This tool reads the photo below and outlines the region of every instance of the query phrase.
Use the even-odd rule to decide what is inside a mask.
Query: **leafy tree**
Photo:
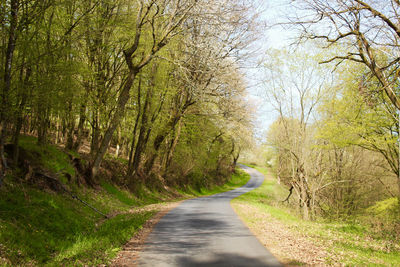
[[[350,65],[348,69],[343,69],[341,74],[342,82],[338,84],[330,95],[325,98],[324,104],[321,108],[320,137],[339,147],[359,146],[367,150],[376,152],[382,155],[385,160],[390,171],[398,177],[399,173],[398,137],[399,131],[398,120],[395,110],[388,100],[386,95],[382,93],[375,94],[371,94],[371,91],[379,91],[380,86],[377,79],[365,80],[362,75],[362,70],[358,70],[354,65]]]

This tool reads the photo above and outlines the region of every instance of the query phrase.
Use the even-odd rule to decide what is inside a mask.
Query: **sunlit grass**
[[[109,219],[104,219],[102,216],[80,202],[61,192],[57,193],[33,187],[21,181],[19,177],[8,175],[4,184],[0,189],[0,266],[92,266],[103,264],[109,264],[121,249],[123,245],[141,228],[145,221],[157,212],[157,208],[141,212],[127,212],[130,210],[153,203],[160,203],[199,196],[213,194],[233,189],[246,183],[250,177],[243,172],[239,171],[224,185],[183,192],[181,196],[172,195],[165,191],[152,190],[144,186],[138,187],[138,194],[133,194],[127,190],[117,186],[109,181],[101,181],[101,188],[74,187],[73,191],[80,198],[105,214],[119,214]],[[51,145],[40,147],[36,144],[36,137],[21,137],[21,146],[28,155],[35,163],[55,173],[60,172],[74,174],[74,169],[68,156],[60,149]],[[80,157],[77,153],[74,157]]]
[[[257,216],[249,217],[250,215],[244,211],[239,213],[244,221],[250,225],[262,224],[263,216],[269,218],[279,221],[282,225],[295,233],[300,233],[310,239],[323,246],[329,252],[329,256],[325,259],[327,264],[353,266],[400,266],[400,244],[387,240],[379,238],[373,238],[368,232],[368,226],[355,223],[333,222],[327,222],[322,220],[312,221],[304,221],[293,211],[281,202],[287,195],[287,190],[281,184],[280,186],[266,168],[261,168],[253,166],[267,177],[261,187],[245,194],[233,200],[232,203],[237,209],[241,205],[247,205],[257,209]]]
[[[216,194],[232,190],[236,188],[240,187],[244,185],[249,181],[250,177],[250,175],[245,172],[241,169],[237,168],[228,181],[224,184],[219,186],[217,185],[212,186],[207,188],[207,187],[200,188],[198,189],[194,189],[193,187],[189,187],[184,191],[182,190],[178,191],[184,195],[193,196],[203,196]]]

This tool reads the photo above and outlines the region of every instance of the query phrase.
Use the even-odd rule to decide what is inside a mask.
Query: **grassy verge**
[[[192,189],[194,188],[189,188],[185,191],[180,190],[179,192],[183,195],[187,197],[200,196],[204,196],[216,194],[232,190],[236,188],[240,187],[244,185],[249,181],[250,177],[251,176],[241,169],[237,168],[230,178],[225,184],[221,185],[217,185],[207,188],[201,188],[198,190]]]
[[[274,251],[283,263],[292,265],[313,264],[357,266],[361,265],[384,266],[400,266],[400,244],[394,240],[377,238],[372,235],[367,226],[357,223],[330,222],[318,221],[304,221],[293,213],[289,208],[279,202],[286,197],[287,190],[276,182],[274,178],[266,168],[254,167],[267,177],[260,188],[247,193],[232,201],[234,208],[245,222],[258,236],[267,247],[272,246]],[[262,235],[276,235],[285,235],[278,238],[274,241]],[[316,251],[304,249],[305,246],[316,246],[320,251]],[[283,244],[286,239],[290,239],[293,244]],[[294,252],[297,246],[301,247],[297,256]],[[316,261],[311,257],[320,257]]]
[[[94,265],[107,262],[116,255],[122,245],[127,242],[156,211],[152,210],[131,214],[125,213],[104,221],[101,215],[93,212],[92,210],[66,195],[35,189],[29,186],[9,182],[1,189],[0,208],[0,265],[47,265],[51,266],[70,265]],[[115,211],[123,212],[131,207],[102,190],[87,189],[78,193],[80,197],[106,214]]]
[[[121,249],[124,244],[139,230],[145,222],[158,212],[160,206],[143,209],[135,209],[154,203],[164,204],[165,200],[172,201],[180,200],[164,192],[154,192],[145,188],[140,195],[134,196],[128,191],[118,187],[107,181],[102,181],[99,188],[95,189],[73,186],[72,190],[82,199],[105,214],[119,214],[107,220],[86,206],[64,193],[56,193],[47,189],[40,189],[18,178],[18,170],[6,177],[4,185],[0,189],[0,266],[32,265],[37,266],[90,266],[102,264],[109,264]],[[36,147],[34,138],[28,137],[22,139],[21,143],[26,153],[30,153],[37,160],[36,164],[54,172],[63,171],[74,176],[74,167],[70,165],[69,158],[59,149],[53,146],[42,148]],[[242,172],[237,172],[225,185],[186,193],[180,199],[226,191],[245,184],[249,178]]]

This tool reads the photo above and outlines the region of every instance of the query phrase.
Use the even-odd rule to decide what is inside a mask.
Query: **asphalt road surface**
[[[243,187],[227,192],[207,197],[188,200],[184,202],[164,216],[155,227],[145,243],[145,249],[140,253],[138,265],[155,267],[162,266],[244,266],[248,267],[269,266],[282,266],[276,258],[270,253],[263,246],[242,222],[230,206],[230,200],[242,194],[261,186],[264,178],[262,174],[252,168],[240,166],[252,176],[249,182]]]

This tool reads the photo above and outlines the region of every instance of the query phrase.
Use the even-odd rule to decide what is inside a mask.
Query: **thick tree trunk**
[[[301,199],[302,215],[304,220],[310,220],[310,200],[311,202],[310,196],[308,191],[308,187],[305,176],[303,172],[303,168],[301,165],[299,172],[299,176],[300,194]]]
[[[161,145],[167,137],[171,131],[173,131],[180,120],[181,119],[181,115],[179,114],[170,119],[166,126],[162,132],[158,134],[155,138],[153,143],[153,147],[154,151],[153,152],[150,156],[145,165],[145,171],[146,173],[150,173],[150,172],[153,167],[156,160],[158,156],[158,152],[160,149]]]
[[[135,148],[136,144],[136,138],[139,121],[142,114],[141,103],[141,78],[139,75],[138,88],[138,96],[137,104],[138,102],[137,114],[135,122],[134,129],[132,135],[132,141],[129,153],[128,169],[127,174],[128,176],[132,174],[133,168],[132,163],[133,165],[133,152]]]
[[[235,168],[237,164],[237,162],[240,156],[240,149],[235,156],[234,154],[233,163],[233,167]]]
[[[98,173],[100,165],[102,161],[112,138],[112,136],[120,122],[122,118],[125,113],[125,108],[126,104],[129,99],[130,95],[130,90],[132,86],[137,73],[136,71],[131,71],[126,82],[118,99],[117,106],[116,110],[111,120],[108,128],[101,143],[99,148],[96,153],[91,167],[91,175],[93,179]]]
[[[31,73],[31,69],[27,67],[24,80],[23,77],[22,79],[23,74],[23,70],[21,70],[21,80],[23,79],[23,83],[22,81],[23,86],[21,94],[21,100],[17,110],[15,130],[13,136],[13,142],[14,146],[13,155],[13,162],[16,167],[18,165],[19,151],[19,142],[20,132],[22,128],[24,119],[24,110],[27,98],[27,93],[28,85]]]
[[[167,172],[168,169],[171,164],[173,156],[174,153],[180,137],[181,131],[182,120],[180,120],[177,126],[177,128],[174,134],[173,140],[172,141],[167,152],[167,153],[164,166],[164,172]]]
[[[83,135],[84,131],[84,127],[86,120],[86,101],[81,105],[80,112],[79,121],[77,130],[75,132],[76,139],[74,144],[73,145],[72,149],[75,151],[78,151],[82,143]]]
[[[238,151],[235,155],[235,152],[236,148],[234,140],[232,138],[232,147],[231,151],[232,159],[233,159],[232,164],[231,171],[234,172],[237,164],[238,159],[240,155],[240,148],[239,146]]]
[[[137,172],[140,164],[142,154],[147,144],[147,140],[146,136],[149,136],[151,129],[149,132],[148,130],[149,128],[148,117],[151,107],[152,87],[147,90],[146,97],[145,101],[141,118],[141,124],[138,138],[134,155],[131,168],[128,172],[128,175],[131,176]]]
[[[0,115],[0,175],[0,187],[2,182],[2,178],[8,166],[5,158],[4,147],[6,136],[7,121],[9,109],[9,94],[11,87],[11,76],[13,60],[14,53],[16,42],[16,33],[18,18],[19,0],[10,0],[10,26],[8,32],[8,41],[7,48],[5,56],[4,79],[4,85],[1,96],[2,104]]]

